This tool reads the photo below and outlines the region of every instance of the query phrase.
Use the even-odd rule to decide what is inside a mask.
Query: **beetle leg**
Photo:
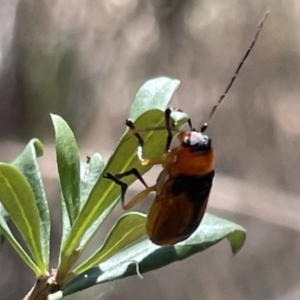
[[[126,125],[132,130],[136,132],[134,134],[138,140],[138,142],[137,155],[142,165],[145,163],[147,165],[149,160],[144,158],[143,157],[143,151],[144,141],[138,132],[135,131],[135,127],[132,121],[128,119],[126,119]]]
[[[142,165],[150,165],[161,164],[164,162],[164,158],[162,157],[160,157],[149,159],[143,157],[143,151],[144,141],[138,132],[136,132],[136,129],[133,123],[133,122],[128,119],[126,121],[126,125],[132,130],[134,131],[134,134],[138,140],[137,155]]]
[[[168,107],[165,111],[165,118],[166,128],[168,133],[166,145],[166,149],[164,149],[168,152],[170,150],[170,146],[172,141],[173,136],[171,128],[171,121],[170,123],[171,112],[175,109],[169,108]]]
[[[160,164],[164,165],[166,161],[166,156],[164,155],[157,157],[149,159],[143,157],[143,153],[144,141],[141,136],[136,129],[133,122],[131,120],[127,119],[126,121],[126,125],[134,132],[134,134],[138,140],[137,155],[142,165],[146,166],[147,165],[153,165]],[[177,108],[172,108],[170,107],[165,110],[165,130],[166,128],[168,134],[166,144],[166,152],[169,153],[170,151],[170,147],[173,137],[172,131],[173,127],[171,120],[171,113],[174,111],[182,111],[181,109]],[[192,124],[190,119],[188,119],[187,122],[190,128],[191,131],[192,129]]]
[[[169,152],[170,150],[171,143],[173,138],[172,129],[171,118],[171,114],[173,111],[177,111],[181,112],[183,111],[179,108],[175,108],[169,107],[165,110],[165,119],[166,129],[168,133],[166,145],[166,152]],[[188,122],[191,127],[189,118]]]
[[[126,204],[122,201],[122,206],[124,210],[128,210],[132,208],[146,199],[146,198],[151,192],[156,190],[156,185],[152,186],[147,188],[143,191],[139,193],[132,199]]]
[[[121,187],[121,200],[122,206],[124,210],[128,210],[135,206],[144,200],[149,193],[153,191],[155,191],[156,186],[148,187],[148,186],[140,174],[137,169],[134,168],[130,170],[119,174],[113,175],[110,173],[105,174],[103,177],[107,179],[111,180]],[[127,184],[120,180],[120,179],[129,175],[133,175],[137,177],[146,188],[146,189],[134,197],[129,203],[125,204],[125,196],[128,186]]]
[[[104,175],[103,178],[105,178],[113,181],[113,182],[121,187],[121,200],[122,206],[124,209],[125,205],[125,194],[127,190],[128,186],[127,184],[120,180],[116,177],[111,174],[112,173],[108,173]]]
[[[170,150],[171,143],[173,138],[172,130],[171,117],[171,113],[174,111],[178,111],[182,112],[182,110],[178,108],[172,108],[170,107],[165,110],[165,118],[166,128],[168,133],[166,145],[166,152],[169,152]],[[190,117],[187,121],[188,124],[191,131],[195,130],[192,126],[191,120]]]
[[[131,121],[132,120],[126,119],[126,124],[125,122],[126,126],[127,126],[132,130],[134,131],[134,134],[138,140],[138,145],[141,147],[145,146],[144,145],[144,141],[138,132],[137,132],[133,122]]]
[[[147,189],[148,187],[148,186],[144,180],[142,176],[136,168],[133,168],[125,172],[113,175],[118,179],[122,179],[121,178],[131,175],[134,175]]]

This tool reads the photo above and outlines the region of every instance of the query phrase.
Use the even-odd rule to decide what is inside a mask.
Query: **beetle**
[[[212,185],[214,176],[214,165],[215,155],[212,145],[211,139],[204,133],[216,110],[223,100],[229,91],[246,59],[253,48],[269,12],[267,11],[257,30],[254,39],[240,63],[223,94],[212,108],[207,122],[205,122],[199,131],[193,128],[190,120],[188,120],[189,130],[179,132],[175,135],[179,143],[178,147],[170,148],[173,137],[171,120],[171,116],[173,109],[167,108],[165,112],[165,128],[168,134],[165,153],[158,158],[147,159],[143,157],[143,149],[144,141],[132,121],[126,119],[126,125],[132,130],[138,141],[137,155],[142,165],[155,165],[160,164],[163,168],[154,185],[149,187],[140,174],[135,168],[122,173],[113,175],[109,172],[103,177],[113,181],[121,187],[121,201],[123,209],[127,210],[132,208],[144,200],[151,192],[157,193],[148,212],[146,228],[149,237],[152,242],[158,245],[173,245],[188,238],[198,227],[204,215]],[[125,196],[128,186],[121,179],[132,174],[145,186],[145,190],[139,193],[125,205]]]

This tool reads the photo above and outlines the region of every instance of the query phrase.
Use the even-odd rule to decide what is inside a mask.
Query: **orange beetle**
[[[182,145],[167,151],[160,157],[152,159],[146,159],[142,158],[143,140],[139,134],[135,133],[139,141],[138,156],[143,166],[144,165],[162,164],[163,169],[158,178],[155,185],[148,187],[143,178],[136,169],[132,169],[124,173],[115,175],[109,173],[104,176],[122,187],[122,205],[125,210],[130,209],[145,199],[148,194],[152,192],[156,192],[156,196],[149,211],[146,226],[148,234],[153,243],[160,245],[174,244],[187,238],[196,230],[204,214],[214,175],[213,165],[214,163],[214,152],[211,146],[211,140],[205,135],[192,129],[191,131],[178,133],[177,137]],[[123,176],[134,175],[145,185],[146,189],[134,197],[129,203],[125,204],[124,200],[127,187],[125,183],[120,180]],[[167,126],[169,133],[167,148],[168,150],[172,139],[170,121],[170,115],[172,110],[168,108],[165,113]],[[127,120],[126,124],[134,130],[134,125],[131,121]]]
[[[139,173],[135,168],[123,173],[114,175],[108,173],[103,176],[113,181],[117,184],[121,186],[121,199],[123,208],[126,210],[130,209],[145,199],[149,193],[155,192],[156,196],[149,210],[146,226],[147,232],[150,239],[153,243],[160,245],[172,245],[188,238],[198,227],[204,215],[206,208],[214,176],[214,160],[215,156],[214,151],[211,145],[211,139],[204,133],[217,108],[222,102],[236,78],[242,66],[252,49],[257,39],[263,25],[269,13],[267,12],[259,26],[253,41],[243,58],[224,92],[212,109],[207,123],[205,123],[199,131],[192,128],[191,121],[188,120],[190,130],[177,133],[176,138],[180,141],[180,146],[170,149],[171,142],[173,137],[172,133],[171,116],[172,109],[168,108],[165,112],[166,128],[168,135],[166,148],[166,152],[161,156],[153,159],[145,159],[142,154],[144,142],[134,125],[130,120],[126,120],[126,125],[133,131],[138,140],[138,144],[137,155],[142,165],[150,165],[161,164],[163,169],[159,175],[154,186],[149,187]],[[143,183],[145,189],[134,197],[129,203],[125,204],[125,195],[128,185],[119,179],[129,175],[133,175]]]

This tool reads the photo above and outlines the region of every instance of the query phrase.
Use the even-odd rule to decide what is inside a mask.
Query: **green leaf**
[[[19,171],[9,164],[0,163],[0,198],[3,205],[23,237],[32,255],[35,262],[39,269],[39,274],[35,275],[43,275],[47,274],[46,264],[43,260],[40,230],[40,222],[39,213],[35,201],[33,192],[30,186],[20,171]]]
[[[43,254],[43,260],[46,264],[47,268],[49,263],[50,249],[50,231],[51,227],[49,210],[48,203],[46,197],[43,183],[40,171],[37,162],[37,157],[43,156],[43,146],[41,142],[37,139],[32,139],[27,145],[24,150],[17,159],[12,162],[12,165],[16,167],[25,177],[30,185],[33,191],[40,218],[41,237],[41,241]]]
[[[237,253],[241,248],[245,242],[246,234],[245,229],[238,225],[228,221],[206,213],[200,226],[190,238],[173,246],[167,246],[161,247],[154,244],[148,239],[142,240],[120,252],[98,266],[90,269],[71,280],[63,289],[63,295],[65,296],[103,282],[109,281],[137,274],[138,271],[144,273],[164,266],[176,261],[182,260],[192,255],[205,250],[226,238],[230,243],[233,253]]]
[[[79,266],[71,273],[75,274],[79,274],[96,265],[108,259],[123,249],[137,241],[143,237],[147,235],[145,226],[146,220],[144,215],[136,212],[132,212],[123,215],[116,223],[108,235],[104,243],[99,250],[94,253],[89,259],[84,262]]]
[[[89,197],[73,227],[62,251],[60,259],[60,268],[64,268],[68,263],[68,259],[76,249],[82,249],[87,243],[100,225],[118,202],[120,195],[120,188],[110,181],[105,179],[101,176],[92,190]],[[155,109],[147,111],[152,105],[156,108],[160,100],[160,108],[164,110],[171,99],[172,94],[178,86],[179,81],[165,78],[156,80],[152,80],[150,86],[146,83],[138,92],[130,117],[132,120],[137,117],[139,112],[146,111],[135,122],[136,127],[139,128],[163,126],[165,123],[164,112]],[[137,141],[133,134],[127,130],[113,154],[103,172],[104,174],[110,172],[114,174],[126,171],[134,167],[138,169],[142,174],[149,170],[151,167],[142,166],[138,160],[136,155]],[[145,141],[145,157],[154,157],[159,156],[164,152],[167,134],[165,130],[162,131],[145,131],[142,135]],[[132,177],[128,177],[123,180],[129,184],[136,180]],[[145,100],[140,96],[143,92],[146,95],[152,94]],[[165,95],[162,86],[170,86],[165,89]],[[98,227],[92,225],[97,220]],[[147,89],[153,89],[153,91],[147,91]],[[90,228],[94,228],[93,232]]]
[[[71,225],[75,222],[80,210],[80,165],[78,153],[78,149],[76,141],[73,133],[67,123],[60,117],[51,113],[51,116],[55,131],[55,138],[57,161],[60,183],[62,193],[66,206]]]
[[[88,163],[81,163],[81,209],[89,197],[90,194],[94,186],[98,180],[105,166],[103,159],[100,153],[96,153],[91,156],[91,157]]]
[[[6,223],[6,222],[2,216],[0,216],[0,228],[1,230],[5,235],[8,240],[12,246],[17,252],[23,260],[33,271],[37,276],[40,274],[40,270],[30,257],[18,242],[13,235]]]
[[[9,220],[9,216],[7,212],[4,208],[1,202],[0,203],[0,217],[4,219],[5,220]],[[5,239],[5,234],[1,229],[0,227],[0,248],[3,243]]]
[[[82,184],[81,187],[81,208],[84,206],[90,195],[93,189],[105,167],[104,161],[99,153],[95,153],[91,158],[88,165],[88,169],[85,168],[85,173],[84,178],[80,179]],[[83,248],[93,236],[98,229],[103,220],[102,218],[98,218],[87,230],[84,237],[81,241],[79,248]]]
[[[61,197],[62,215],[62,234],[60,247],[62,248],[63,244],[64,246],[65,241],[69,235],[72,226],[70,220],[68,213],[67,207],[65,201],[64,201],[62,193],[61,192]]]
[[[102,156],[98,153],[94,153],[90,159],[89,163],[85,162],[81,162],[80,174],[80,187],[81,185],[80,192],[81,196],[80,197],[80,207],[82,208],[86,202],[93,188],[105,166]],[[69,234],[71,229],[71,225],[68,219],[66,211],[66,206],[63,201],[63,223],[64,223],[62,235],[62,241],[61,245],[64,245],[65,241]],[[93,233],[95,230],[95,226],[99,227],[96,221],[88,230],[87,235],[90,230]]]
[[[130,118],[134,121],[140,116],[148,110],[153,109],[165,110],[171,99],[175,91],[178,87],[180,85],[180,81],[176,79],[172,79],[165,77],[159,77],[161,78],[156,78],[148,81],[140,88],[137,94],[134,102],[131,108],[130,114]]]

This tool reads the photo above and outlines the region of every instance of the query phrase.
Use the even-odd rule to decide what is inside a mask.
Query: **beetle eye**
[[[196,152],[206,152],[211,150],[211,139],[206,135],[204,135],[200,132],[198,132],[192,131],[184,137],[182,144],[182,146],[189,147],[191,151]]]

